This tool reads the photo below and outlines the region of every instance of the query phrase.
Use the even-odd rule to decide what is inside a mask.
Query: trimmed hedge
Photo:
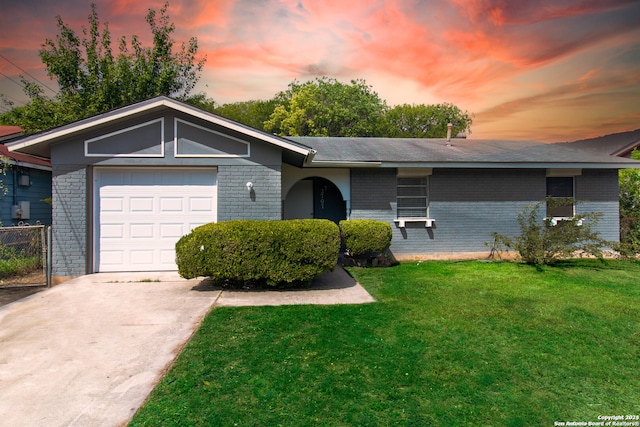
[[[392,230],[390,224],[385,222],[373,220],[342,220],[339,224],[345,248],[348,254],[355,257],[362,255],[374,253],[382,253],[389,249],[392,237]]]
[[[225,282],[240,283],[255,281],[264,282],[271,286],[308,281],[327,270],[334,268],[337,264],[340,247],[340,235],[337,225],[329,220],[309,219],[295,220],[234,220],[226,222],[206,224],[195,229],[176,243],[176,259],[180,275],[188,279],[202,276]]]

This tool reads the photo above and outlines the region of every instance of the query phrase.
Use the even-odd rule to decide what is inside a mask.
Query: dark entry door
[[[338,188],[331,182],[323,178],[315,177],[313,180],[313,188],[314,218],[323,219],[329,219],[337,224],[340,221],[346,219],[346,205]]]

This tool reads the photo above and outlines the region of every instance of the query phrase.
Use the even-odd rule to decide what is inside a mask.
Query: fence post
[[[52,229],[49,225],[46,229],[46,251],[47,255],[46,266],[46,279],[47,287],[50,288],[52,280],[52,250],[51,252],[52,244]]]
[[[39,231],[39,238],[41,249],[42,272],[46,282],[47,261],[46,242],[46,232],[45,227],[41,227]]]

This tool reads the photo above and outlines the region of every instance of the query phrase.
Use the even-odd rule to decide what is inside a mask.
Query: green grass
[[[514,263],[450,262],[407,263],[388,269],[349,269],[379,302],[367,305],[216,308],[208,316],[177,362],[132,421],[131,426],[453,426],[552,426],[555,421],[597,421],[598,415],[639,414],[640,406],[640,263],[590,260],[563,263],[542,269]]]
[[[6,259],[0,259],[0,278],[7,278],[36,271],[41,268],[41,257],[14,257]]]

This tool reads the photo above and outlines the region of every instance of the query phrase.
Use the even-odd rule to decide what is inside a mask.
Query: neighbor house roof
[[[318,152],[310,166],[327,167],[343,165],[370,167],[467,167],[490,168],[624,168],[640,166],[640,162],[632,160],[575,149],[561,144],[549,144],[532,141],[518,141],[455,139],[448,141],[444,139],[372,138],[302,137],[289,137],[292,140],[312,147]]]
[[[38,169],[51,170],[51,165],[50,160],[38,157],[15,152],[12,152],[8,150],[7,146],[0,144],[0,157],[8,158],[12,164],[20,166],[30,167]]]
[[[633,149],[640,146],[640,129],[637,130],[606,135],[594,138],[579,140],[570,142],[560,143],[573,148],[577,148],[591,151],[603,154],[607,154],[622,157],[628,157]]]
[[[184,113],[223,127],[232,132],[236,132],[284,149],[284,156],[293,162],[301,165],[309,156],[313,156],[313,150],[299,143],[249,127],[164,96],[160,96],[155,98],[134,104],[59,127],[14,141],[8,144],[9,150],[45,157],[50,157],[50,145],[74,134],[101,125],[112,123],[122,119],[126,119],[137,114],[149,112],[156,110],[168,109]]]
[[[0,143],[5,143],[12,140],[16,139],[22,135],[22,128],[18,126],[12,126],[0,125]]]
[[[3,138],[9,136],[11,136],[22,133],[22,129],[18,126],[12,126],[0,125],[0,138]]]

